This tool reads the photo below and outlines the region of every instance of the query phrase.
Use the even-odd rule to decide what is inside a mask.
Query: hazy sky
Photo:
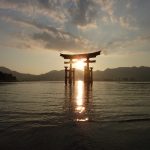
[[[150,66],[150,0],[0,0],[0,66],[5,66],[17,71],[38,74],[47,72],[54,69],[58,70],[63,69],[63,58],[59,57],[60,52],[77,53],[90,52],[100,50],[102,50],[102,54],[96,58],[97,62],[94,66],[94,70],[103,70],[107,68],[113,68],[121,66]]]

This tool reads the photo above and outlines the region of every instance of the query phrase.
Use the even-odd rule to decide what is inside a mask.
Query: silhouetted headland
[[[0,71],[0,82],[10,82],[17,81],[15,76],[14,76],[11,74],[4,73]]]

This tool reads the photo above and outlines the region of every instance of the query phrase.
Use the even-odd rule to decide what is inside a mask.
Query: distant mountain
[[[11,74],[16,77],[18,81],[63,81],[64,79],[64,70],[56,71],[58,70],[53,70],[47,73],[38,75],[27,74],[21,73],[14,71],[11,70],[5,67],[0,67],[0,71],[2,72]],[[76,70],[77,75],[76,73],[76,78],[78,79],[82,79],[83,77],[83,72],[78,70],[77,72]]]
[[[94,80],[103,81],[150,81],[150,67],[146,67],[143,66],[139,67],[122,67],[111,69],[107,69],[103,71],[95,71],[94,74]]]
[[[99,81],[150,81],[150,67],[146,67],[142,66],[143,67],[122,67],[111,69],[107,69],[103,71],[95,71],[93,72],[93,76],[94,80]],[[27,74],[16,72],[4,67],[0,67],[0,71],[2,72],[11,74],[16,77],[18,81],[63,81],[64,79],[64,70],[59,70],[61,71],[54,70],[44,74],[38,75]],[[76,70],[76,79],[83,79],[83,71]]]
[[[18,81],[27,81],[34,80],[35,77],[36,79],[36,75],[27,74],[21,73],[14,71],[11,70],[5,67],[0,67],[0,70],[1,72],[11,74],[16,77]]]

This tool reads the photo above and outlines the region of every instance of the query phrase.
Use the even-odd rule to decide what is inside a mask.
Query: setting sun
[[[78,69],[83,70],[85,65],[84,60],[77,60],[79,61],[75,62],[75,68]]]

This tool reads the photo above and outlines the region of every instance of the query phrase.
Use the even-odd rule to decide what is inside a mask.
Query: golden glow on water
[[[82,119],[76,119],[76,121],[84,122],[89,120],[87,116],[86,118]]]
[[[76,112],[77,110],[79,113],[83,113],[81,112],[85,111],[85,107],[81,106],[77,106],[76,108]]]
[[[78,100],[76,100],[77,106],[82,106],[83,104],[83,82],[82,81],[78,81],[77,84],[77,95],[76,99]]]
[[[84,96],[84,88],[83,81],[78,81],[77,84],[77,90],[76,101],[76,105],[75,110],[77,114],[77,118],[76,121],[88,121],[88,117],[85,116],[85,110],[86,112],[85,108],[86,110],[85,105],[84,99],[85,101]]]

